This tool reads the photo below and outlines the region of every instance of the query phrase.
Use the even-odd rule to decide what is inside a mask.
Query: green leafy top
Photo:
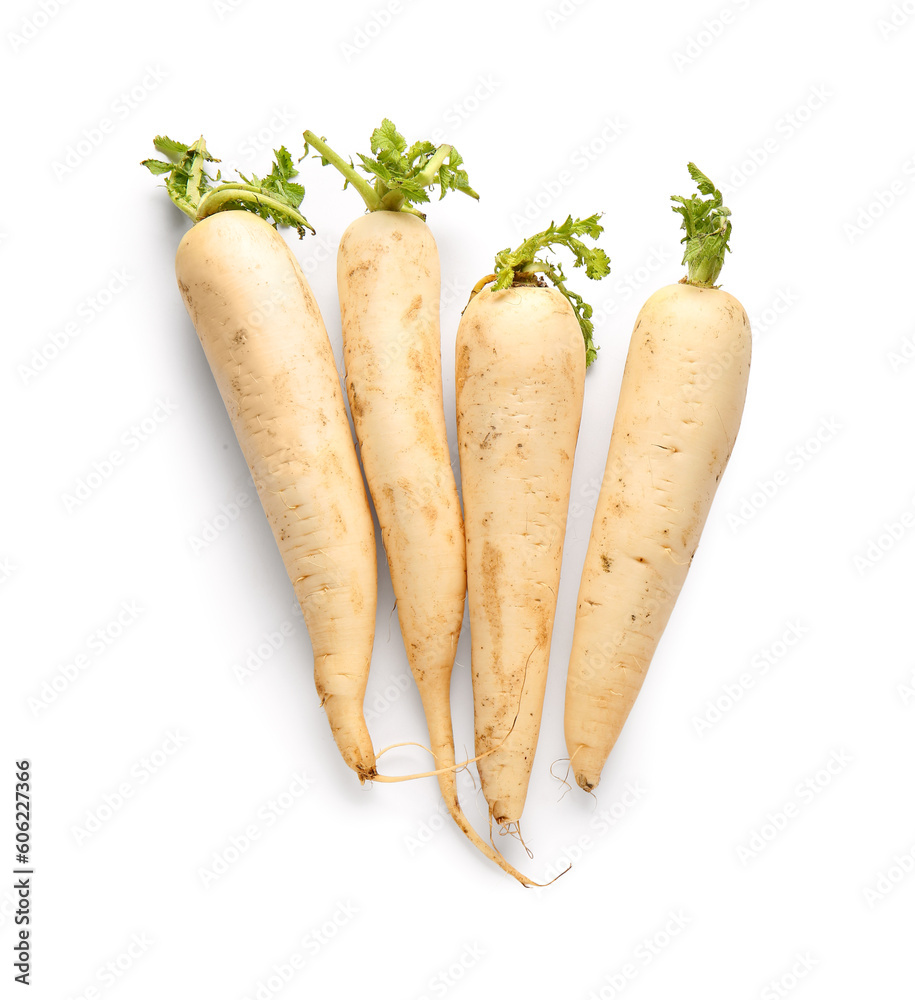
[[[154,147],[169,160],[147,159],[141,162],[155,175],[166,175],[165,186],[173,202],[195,222],[222,210],[245,210],[253,212],[276,226],[287,225],[296,229],[300,237],[313,228],[298,210],[304,195],[304,188],[290,180],[298,173],[285,146],[276,151],[271,171],[264,179],[252,174],[250,178],[240,173],[241,181],[223,182],[219,170],[214,178],[206,173],[205,164],[220,162],[208,152],[202,136],[189,146],[164,136],[154,138]]]
[[[586,366],[590,365],[596,358],[598,349],[593,342],[592,308],[581,296],[567,288],[565,276],[559,263],[542,260],[540,255],[555,246],[562,246],[572,251],[574,267],[584,267],[587,277],[596,281],[608,275],[610,270],[610,259],[603,249],[586,245],[579,237],[586,236],[596,240],[604,230],[599,221],[600,213],[583,219],[574,219],[570,216],[558,227],[552,221],[548,229],[527,239],[515,250],[505,249],[496,255],[494,273],[478,284],[478,288],[493,279],[492,291],[524,284],[542,284],[539,274],[546,275],[570,303],[580,324],[586,348]]]
[[[686,244],[682,263],[688,265],[688,283],[704,287],[714,287],[723,265],[725,253],[730,250],[728,243],[731,233],[730,210],[722,204],[722,195],[710,179],[690,162],[688,168],[691,177],[697,184],[701,195],[710,196],[704,199],[695,193],[688,198],[672,195],[672,201],[676,202],[672,209],[683,216],[682,228],[686,232],[680,243]]]
[[[350,184],[360,193],[369,211],[389,210],[406,212],[425,218],[425,214],[412,206],[430,201],[426,188],[439,185],[441,200],[449,190],[457,190],[478,200],[478,194],[470,187],[460,154],[450,145],[435,146],[429,141],[418,141],[408,146],[404,138],[389,119],[384,119],[379,127],[373,131],[370,141],[372,156],[358,154],[362,169],[368,179],[358,173],[352,160],[346,161],[329,146],[325,139],[310,131],[304,133],[306,155],[314,147],[323,165],[333,165],[345,178],[344,189]]]

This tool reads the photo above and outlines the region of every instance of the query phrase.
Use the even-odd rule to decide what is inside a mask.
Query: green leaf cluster
[[[205,171],[206,164],[219,162],[207,149],[202,135],[194,144],[187,145],[163,135],[154,139],[154,147],[169,160],[148,159],[141,162],[155,175],[164,175],[166,188],[173,202],[195,222],[221,210],[238,209],[250,211],[276,226],[285,225],[295,228],[301,238],[307,230],[315,231],[298,210],[304,196],[304,186],[291,181],[297,174],[292,158],[284,146],[274,151],[275,157],[270,173],[264,178],[239,174],[241,181],[223,181],[220,171],[213,177]]]
[[[294,183],[291,179],[298,174],[291,156],[285,147],[281,146],[278,150],[274,151],[275,157],[271,171],[265,178],[261,179],[252,174],[250,179],[239,172],[239,176],[249,185],[272,195],[286,204],[293,208],[299,208],[303,200],[305,192],[304,187],[300,184]]]
[[[218,172],[215,178],[209,176],[204,169],[204,163],[219,163],[218,159],[209,154],[202,136],[190,146],[164,136],[156,136],[153,143],[156,150],[168,156],[168,160],[148,159],[141,161],[154,175],[168,175],[164,184],[173,202],[192,218],[196,219],[197,206],[202,198],[222,176]]]
[[[414,205],[430,202],[428,188],[439,187],[439,200],[450,191],[459,191],[475,199],[480,197],[470,186],[462,158],[456,149],[448,144],[436,146],[430,141],[422,140],[409,144],[390,119],[385,118],[370,136],[371,155],[357,154],[362,171],[361,175],[352,160],[346,161],[329,146],[324,138],[310,131],[305,131],[306,154],[313,148],[324,165],[333,165],[344,177],[344,189],[351,184],[359,191],[369,211],[402,211],[425,217]]]
[[[685,233],[681,241],[685,246],[682,263],[688,266],[688,279],[690,283],[708,287],[713,286],[719,275],[723,265],[725,253],[730,251],[729,242],[732,228],[729,209],[723,205],[723,197],[712,181],[693,164],[689,163],[688,168],[690,175],[697,185],[700,193],[688,197],[672,196],[673,211],[679,213],[683,219],[681,226]]]
[[[372,156],[358,155],[364,172],[375,179],[376,191],[383,200],[391,191],[399,194],[408,205],[431,201],[426,188],[438,186],[440,190],[439,200],[449,191],[460,191],[478,200],[479,195],[470,187],[467,172],[462,168],[463,160],[455,148],[449,145],[437,147],[428,140],[417,141],[408,146],[405,139],[389,119],[384,119],[379,127],[373,131],[370,139]]]
[[[567,287],[565,275],[559,262],[544,260],[541,255],[555,247],[564,247],[573,254],[573,267],[584,267],[587,277],[598,281],[610,273],[610,259],[602,248],[587,245],[579,238],[585,236],[597,241],[603,230],[598,213],[583,219],[574,219],[570,216],[558,226],[553,223],[544,231],[526,239],[516,250],[506,249],[495,256],[495,281],[491,287],[492,291],[508,288],[515,284],[528,284],[539,274],[545,274],[568,300],[580,325],[586,348],[586,363],[588,367],[596,358],[598,349],[593,342],[592,306],[584,301],[583,297]]]

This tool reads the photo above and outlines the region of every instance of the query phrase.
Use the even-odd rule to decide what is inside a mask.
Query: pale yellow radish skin
[[[511,866],[479,837],[464,815],[457,794],[450,691],[454,662],[463,620],[466,585],[464,529],[458,492],[451,464],[444,413],[439,319],[440,259],[431,231],[419,217],[402,212],[374,211],[358,219],[344,232],[338,252],[337,275],[343,333],[346,386],[364,470],[380,525],[407,656],[422,702],[441,793],[453,820],[478,849],[524,885],[535,885]]]
[[[459,325],[456,347],[456,395],[459,450],[465,520],[476,747],[477,754],[486,754],[477,764],[491,817],[504,828],[518,823],[522,814],[539,732],[557,597],[573,464],[583,402],[585,353],[581,327],[567,299],[556,289],[528,284],[497,291],[482,290],[469,302]]]
[[[448,689],[463,618],[466,580],[462,514],[450,457],[444,413],[439,320],[440,270],[437,248],[428,226],[418,217],[401,212],[377,211],[358,218],[344,233],[338,251],[337,276],[343,335],[346,386],[364,471],[381,529],[407,655],[422,695],[425,682]]]
[[[744,406],[751,355],[751,331],[743,306],[726,291],[684,283],[662,287],[646,301],[636,321],[629,348],[607,461],[581,580],[566,690],[565,731],[568,752],[578,785],[588,792],[593,789],[634,703],[686,577],[718,485],[734,446]]]
[[[406,653],[424,708],[437,770],[455,765],[450,707],[450,684],[463,619],[466,584],[463,524],[457,488],[451,464],[444,413],[439,320],[440,268],[437,248],[429,228],[419,217],[402,212],[374,211],[355,220],[344,233],[338,250],[337,277],[343,335],[346,387],[365,474],[382,533]],[[456,801],[454,771],[438,775],[446,801]]]
[[[481,852],[524,885],[534,885],[479,836],[462,811],[457,793],[450,695],[453,666],[463,618],[466,581],[464,538],[460,502],[451,464],[443,406],[439,309],[441,285],[438,250],[416,203],[423,188],[438,187],[442,197],[452,189],[476,199],[457,151],[449,144],[408,143],[388,118],[371,135],[372,159],[362,158],[367,178],[312,130],[305,131],[306,152],[314,149],[323,164],[337,169],[360,195],[369,213],[355,221],[342,236],[338,254],[338,284],[343,332],[347,391],[366,477],[382,532],[403,640],[424,709],[440,790],[455,823]],[[379,774],[378,780],[401,780]]]
[[[182,239],[176,255],[176,274],[181,293],[200,339],[304,615],[313,648],[316,687],[344,761],[364,780],[376,776],[375,757],[362,710],[374,637],[377,580],[374,528],[346,413],[336,365],[319,308],[295,258],[283,239],[269,223],[246,211],[222,211],[195,224]]]

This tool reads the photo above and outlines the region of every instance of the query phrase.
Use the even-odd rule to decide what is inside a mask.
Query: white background
[[[16,2],[4,8],[5,177],[0,252],[5,289],[0,615],[4,645],[0,726],[0,981],[13,983],[13,760],[27,755],[34,769],[34,994],[42,998],[201,996],[429,997],[904,996],[915,907],[915,661],[911,649],[913,337],[911,248],[915,144],[910,131],[915,4],[790,2],[442,4],[410,0],[331,4],[162,1],[145,13],[111,0]],[[434,780],[363,788],[341,760],[314,691],[309,640],[221,401],[173,280],[173,254],[187,223],[140,163],[157,131],[191,142],[201,131],[227,168],[264,172],[278,143],[300,156],[304,127],[355,154],[385,114],[408,136],[453,140],[482,200],[452,195],[427,212],[442,257],[444,389],[454,455],[453,344],[460,308],[497,251],[565,215],[602,211],[613,274],[599,285],[575,278],[595,306],[600,357],[588,376],[542,732],[522,827],[533,856],[502,840],[507,856],[536,880],[575,865],[547,890],[524,890],[477,854],[440,812]],[[563,694],[577,589],[630,331],[642,300],[683,273],[671,193],[690,193],[689,159],[725,188],[735,230],[721,284],[743,302],[754,325],[754,358],[743,428],[678,607],[594,799],[564,785]],[[319,235],[293,244],[315,290],[343,371],[333,258],[341,232],[362,209],[358,196],[312,160],[301,163],[306,213]],[[374,745],[426,737],[382,559],[375,657],[367,702]],[[452,686],[459,756],[473,745],[466,630]],[[383,758],[389,772],[425,768],[424,752],[407,748]],[[278,632],[284,641],[243,683],[236,671]],[[467,775],[461,786],[468,814],[485,831],[485,803]],[[66,500],[87,478],[97,485],[76,506]],[[123,459],[107,476],[95,475],[116,450]]]

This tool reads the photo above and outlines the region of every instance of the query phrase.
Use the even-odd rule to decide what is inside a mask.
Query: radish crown
[[[222,182],[219,170],[214,178],[206,173],[205,164],[220,162],[208,152],[203,136],[189,146],[164,136],[154,138],[154,148],[168,156],[169,160],[147,159],[141,162],[155,175],[166,175],[165,186],[174,204],[195,222],[222,210],[247,210],[276,225],[286,225],[295,228],[301,239],[306,229],[314,233],[314,229],[298,210],[304,195],[304,188],[290,179],[297,174],[290,153],[282,146],[277,150],[271,172],[263,180],[252,174],[249,178],[239,172],[240,181]]]
[[[677,203],[671,207],[684,218],[681,228],[686,232],[680,243],[686,244],[682,263],[688,266],[688,283],[704,287],[714,287],[723,265],[725,253],[730,250],[728,243],[731,233],[730,210],[722,204],[722,195],[710,179],[690,162],[688,168],[691,177],[697,184],[701,195],[710,196],[704,199],[695,193],[688,198],[672,195],[672,200]]]
[[[365,177],[358,173],[351,159],[347,162],[329,146],[325,139],[310,131],[304,133],[306,156],[313,147],[323,165],[333,165],[344,177],[344,189],[351,184],[362,197],[368,211],[403,211],[425,219],[425,214],[413,206],[418,203],[430,202],[427,188],[439,185],[441,200],[449,190],[460,191],[478,200],[478,195],[469,185],[466,171],[462,169],[463,159],[454,147],[446,144],[436,147],[431,141],[417,141],[410,146],[389,119],[385,119],[370,137],[372,157],[358,154]]]
[[[574,219],[570,216],[558,227],[552,221],[548,229],[529,238],[515,250],[505,249],[496,255],[494,273],[481,281],[475,291],[493,280],[492,291],[524,284],[544,284],[539,275],[545,275],[568,300],[574,311],[582,331],[586,349],[586,365],[590,366],[597,356],[598,349],[593,342],[592,306],[584,301],[582,297],[565,285],[566,278],[559,263],[542,260],[539,255],[555,246],[564,246],[574,255],[573,266],[584,267],[588,278],[599,281],[610,273],[610,259],[603,249],[586,245],[579,237],[586,236],[596,240],[604,230],[599,221],[600,213],[583,219]]]

